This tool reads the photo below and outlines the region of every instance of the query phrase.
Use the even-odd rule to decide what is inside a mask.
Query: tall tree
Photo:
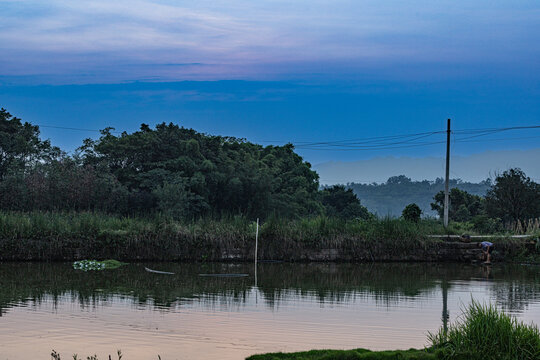
[[[449,219],[456,221],[469,221],[475,216],[483,214],[485,211],[484,199],[478,195],[474,195],[462,190],[456,188],[452,188],[449,194]],[[444,206],[444,191],[439,191],[434,197],[434,201],[431,205],[432,210],[436,210],[441,218],[443,216]]]
[[[351,189],[347,189],[342,185],[334,185],[334,186],[326,188],[321,191],[321,201],[325,208],[327,215],[348,219],[352,219],[356,218],[367,219],[372,216],[365,207],[361,205],[360,201]]]
[[[311,169],[311,165],[295,153],[292,145],[265,147],[236,138],[206,135],[171,123],[161,123],[153,129],[143,123],[139,131],[131,134],[124,133],[116,137],[109,128],[104,130],[98,141],[86,140],[81,150],[86,164],[105,166],[131,193],[131,208],[157,208],[176,217],[194,217],[209,213],[232,213],[263,217],[271,213],[277,213],[284,216],[298,216],[322,212],[322,206],[318,200],[318,175]]]
[[[20,119],[11,115],[6,109],[2,108],[0,110],[0,180],[4,179],[9,171],[18,171],[23,170],[27,165],[32,164],[45,157],[54,157],[59,156],[60,152],[59,148],[51,147],[49,140],[42,141],[39,136],[39,127],[26,122],[22,123]]]
[[[486,198],[486,206],[488,215],[492,217],[500,218],[506,221],[513,220],[522,220],[540,217],[540,185],[534,182],[521,170],[517,168],[513,168],[504,172],[496,177],[494,185],[488,192]]]
[[[406,221],[415,222],[419,222],[421,218],[422,211],[418,205],[414,203],[411,203],[404,208],[402,212],[402,216]]]

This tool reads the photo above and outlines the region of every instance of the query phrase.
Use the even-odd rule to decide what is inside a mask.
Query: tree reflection
[[[540,301],[540,281],[537,267],[496,265],[490,270],[464,264],[392,263],[364,264],[342,264],[326,263],[294,264],[286,263],[258,265],[256,287],[253,264],[191,263],[178,263],[144,264],[151,267],[174,272],[175,276],[159,275],[145,272],[142,264],[134,264],[112,271],[88,272],[74,271],[69,264],[21,263],[1,263],[0,268],[0,315],[8,309],[21,304],[38,304],[46,299],[54,305],[63,297],[69,296],[83,307],[91,307],[114,298],[129,301],[135,306],[151,307],[161,311],[166,311],[195,303],[207,307],[240,308],[250,301],[256,301],[277,310],[281,303],[304,297],[314,298],[322,304],[342,303],[366,299],[372,300],[379,306],[392,306],[403,301],[431,295],[440,289],[442,296],[442,323],[446,327],[448,319],[448,296],[455,281],[478,280],[479,275],[492,283],[490,287],[496,303],[507,311],[516,312],[524,310],[529,304]],[[250,278],[222,278],[200,277],[198,273],[250,273]]]

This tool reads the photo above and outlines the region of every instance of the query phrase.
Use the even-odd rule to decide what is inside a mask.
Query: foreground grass
[[[247,360],[280,360],[284,359],[305,360],[341,360],[366,359],[377,360],[404,359],[479,360],[535,360],[540,359],[540,333],[536,325],[527,325],[489,305],[482,305],[474,301],[457,322],[451,325],[447,331],[441,328],[437,333],[427,335],[432,347],[421,350],[414,349],[391,351],[371,351],[363,349],[347,350],[314,350],[305,352],[289,353],[274,353],[250,356]]]
[[[512,317],[499,311],[493,306],[484,306],[474,301],[463,315],[456,323],[451,325],[447,332],[441,329],[438,333],[429,335],[430,340],[434,347],[439,348],[441,359],[487,359],[502,360],[521,359],[525,360],[540,359],[540,333],[536,325],[528,325],[518,321]]]
[[[418,350],[416,349],[392,351],[381,351],[375,352],[364,349],[355,349],[351,350],[314,350],[305,352],[291,353],[274,353],[250,356],[245,360],[392,360],[396,359],[407,360],[421,360],[436,359],[435,353],[424,350]]]

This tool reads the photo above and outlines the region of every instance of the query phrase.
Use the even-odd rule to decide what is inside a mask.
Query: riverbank
[[[0,261],[71,261],[89,258],[96,259],[114,258],[123,261],[251,261],[254,257],[256,224],[243,217],[232,217],[220,220],[204,219],[185,223],[158,216],[151,218],[118,217],[94,213],[32,213],[0,212]],[[348,221],[325,217],[317,217],[295,220],[270,218],[260,226],[258,256],[262,260],[299,261],[344,261],[359,262],[382,261],[472,261],[477,259],[480,251],[474,243],[468,244],[428,236],[433,235],[458,234],[462,230],[457,223],[446,232],[439,222],[432,220],[425,220],[415,223],[399,219],[354,220]],[[538,258],[536,246],[525,239],[514,239],[503,237],[496,240],[496,258],[500,261],[534,261]]]
[[[373,351],[361,349],[343,350],[313,350],[304,352],[292,353],[275,353],[249,356],[246,360],[391,360],[395,359],[410,360],[433,360],[437,359],[436,354],[432,351],[414,349],[390,351]]]

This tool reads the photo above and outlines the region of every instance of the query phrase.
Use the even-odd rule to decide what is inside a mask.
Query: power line
[[[69,130],[80,131],[93,132],[97,132],[101,133],[102,131],[103,130],[89,129],[81,128],[67,127],[48,125],[40,125],[38,124],[39,127],[47,128],[51,128]],[[120,134],[123,132],[117,131],[110,131],[110,133],[115,133]]]
[[[525,137],[516,137],[502,138],[486,139],[472,140],[456,139],[455,142],[462,143],[470,143],[483,142],[500,141],[516,140],[531,139],[536,139],[540,138],[540,136],[529,136]]]
[[[494,128],[483,128],[454,130],[452,132],[457,134],[460,133],[471,133],[478,132],[495,131],[499,131],[518,130],[536,128],[540,128],[540,125],[532,125],[530,126],[516,126],[512,127]]]
[[[349,148],[329,148],[313,147],[295,146],[296,149],[316,150],[333,151],[360,151],[381,150],[394,149],[409,148],[422,146],[426,146],[438,144],[445,143],[445,141],[436,141],[432,142],[426,142],[407,145],[397,146],[382,146],[375,148],[363,148],[359,147]]]
[[[426,132],[381,136],[360,138],[331,141],[322,141],[314,142],[302,141],[292,142],[296,149],[327,151],[367,151],[397,149],[429,146],[443,143],[446,141],[417,141],[424,139],[440,134],[446,133],[446,131],[433,131],[431,132]],[[529,126],[519,126],[496,128],[476,128],[456,130],[451,131],[454,136],[453,141],[458,143],[477,142],[516,140],[531,138],[538,138],[534,136],[530,137],[506,138],[471,140],[477,138],[491,135],[507,131],[531,129],[539,129],[540,125],[531,125]],[[91,132],[97,132],[101,134],[102,130],[83,128],[48,125],[38,125],[39,127],[65,130]],[[281,141],[259,141],[266,143],[275,143]],[[119,131],[111,131],[109,133],[120,134],[124,133]]]
[[[361,144],[367,144],[371,143],[370,141],[362,142],[358,142],[334,143],[330,142],[324,143],[300,144],[297,146],[308,146],[312,147],[323,146],[334,146],[338,147],[339,146],[347,148],[378,148],[376,147],[395,145],[411,142],[430,136],[439,132],[433,132],[431,133],[426,133],[426,135],[417,136],[413,138],[401,141],[389,142],[380,142],[375,144],[367,145],[358,145]]]
[[[423,142],[414,142],[415,140],[440,133],[440,132],[424,133],[425,135],[415,138],[397,142],[381,142],[374,145],[352,145],[341,142],[324,142],[326,147],[321,146],[317,147],[311,146],[298,145],[297,148],[302,149],[332,151],[349,151],[353,150],[357,151],[364,150],[382,150],[413,147],[422,146],[426,146],[443,143],[445,141]],[[454,136],[454,142],[471,142],[494,141],[494,139],[480,140],[468,140],[475,138],[494,134],[506,131],[514,130],[535,129],[540,128],[540,125],[533,125],[529,126],[521,126],[498,128],[489,128],[467,129],[452,131],[452,134],[467,135],[471,136],[459,137]],[[394,144],[411,143],[411,144],[400,146],[392,146]],[[410,134],[408,136],[419,135],[417,134]]]
[[[379,141],[390,140],[394,140],[402,138],[419,136],[423,137],[424,135],[428,136],[439,133],[444,133],[444,131],[436,131],[434,132],[426,132],[410,134],[405,134],[386,136],[373,137],[352,139],[346,140],[331,141],[321,142],[295,142],[296,144],[303,145],[317,145],[338,144],[346,144],[367,143],[371,143]]]

